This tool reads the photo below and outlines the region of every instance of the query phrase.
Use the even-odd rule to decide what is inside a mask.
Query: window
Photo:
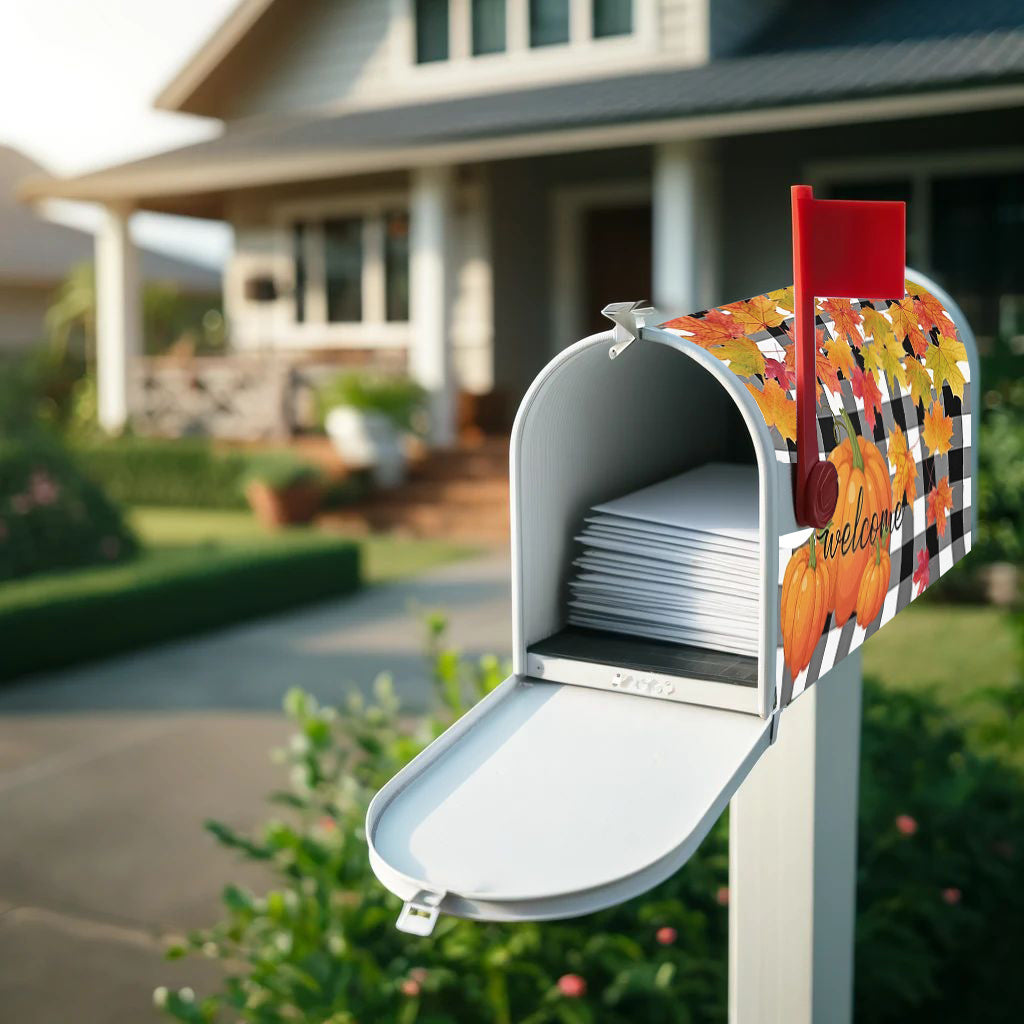
[[[447,60],[449,55],[449,0],[416,0],[415,8],[416,34],[416,63],[424,63]]]
[[[506,47],[506,0],[472,0],[472,54],[479,55],[503,52]]]
[[[363,221],[357,218],[326,220],[323,225],[325,278],[327,309],[327,320],[331,322],[352,322],[362,320],[362,283],[363,249],[362,241]]]
[[[632,33],[632,0],[593,0],[593,37],[602,38]]]
[[[293,245],[295,321],[301,324],[305,319],[305,297],[307,281],[307,270],[305,249],[306,241],[305,223],[297,222],[293,227],[292,237]]]
[[[384,222],[384,255],[386,320],[403,322],[409,320],[409,218],[406,212],[392,212],[385,215]]]
[[[569,8],[570,0],[529,0],[529,30],[530,46],[535,47],[569,42]]]

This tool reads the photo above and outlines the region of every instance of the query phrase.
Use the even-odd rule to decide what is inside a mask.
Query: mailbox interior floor
[[[757,684],[757,659],[693,646],[677,644],[570,626],[530,647],[530,653],[596,664],[619,666],[633,671],[662,673],[673,676],[684,677],[755,688]]]

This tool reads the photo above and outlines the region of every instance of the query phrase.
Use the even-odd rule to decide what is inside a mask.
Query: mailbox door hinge
[[[614,342],[609,351],[609,357],[614,360],[634,341],[639,339],[642,330],[655,310],[642,299],[631,302],[619,302],[606,305],[601,314],[614,323]]]
[[[397,929],[403,932],[420,936],[429,936],[433,930],[440,912],[440,907],[446,893],[420,889],[413,898],[404,903],[396,924]]]

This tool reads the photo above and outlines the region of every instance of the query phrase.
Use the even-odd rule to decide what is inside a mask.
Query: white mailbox
[[[970,549],[976,449],[972,442],[978,373],[973,337],[957,307],[936,285],[909,271],[906,296],[897,301],[825,299],[818,306],[816,419],[821,457],[836,467],[839,492],[835,513],[821,530],[799,525],[794,513],[796,360],[791,337],[794,306],[792,288],[670,321],[628,303],[605,309],[616,327],[566,348],[538,376],[522,402],[512,436],[511,469],[514,674],[382,788],[369,809],[367,831],[373,871],[405,904],[399,927],[426,935],[439,912],[491,920],[545,919],[586,913],[639,895],[685,863],[770,742],[786,705],[886,622]],[[581,523],[592,506],[710,463],[751,467],[759,571],[748,629],[757,640],[746,655],[567,624],[567,595]]]

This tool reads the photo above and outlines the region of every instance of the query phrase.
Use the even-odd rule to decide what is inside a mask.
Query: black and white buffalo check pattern
[[[840,628],[830,613],[808,667],[794,679],[784,662],[781,629],[777,645],[777,692],[784,707],[895,616],[925,589],[913,580],[922,551],[927,552],[928,581],[932,583],[970,551],[973,521],[972,430],[974,402],[968,362],[957,362],[965,381],[962,398],[955,396],[946,384],[937,392],[934,380],[931,400],[939,399],[945,414],[953,420],[953,431],[948,454],[927,454],[922,438],[926,405],[912,400],[910,390],[895,384],[888,376],[877,382],[882,396],[881,415],[869,423],[863,400],[855,396],[851,381],[841,378],[839,396],[819,385],[818,419],[820,452],[823,459],[840,441],[833,417],[844,407],[858,435],[874,440],[892,475],[895,467],[888,459],[888,439],[896,424],[903,430],[908,450],[916,456],[916,499],[905,507],[901,527],[890,536],[891,577],[881,614],[865,628],[858,626],[853,616]],[[765,357],[785,362],[786,350],[794,344],[786,328],[792,329],[792,314],[781,325],[750,336]],[[937,482],[948,475],[953,503],[943,536],[927,520],[927,498]],[[794,551],[808,540],[810,531],[805,529],[779,538],[779,600],[785,569]],[[796,445],[770,426],[779,462],[796,463]],[[884,314],[890,304],[885,300],[858,300],[851,303],[856,310],[870,305]],[[836,336],[830,316],[817,315],[816,327],[825,330],[825,341]],[[866,369],[857,346],[851,345],[853,360],[862,370]],[[951,316],[947,336],[962,341]],[[752,387],[765,384],[760,377],[747,378]],[[914,355],[909,341],[903,340],[906,354]],[[795,381],[787,393],[795,400]],[[860,325],[862,344],[869,344]],[[936,341],[934,328],[929,342]]]

